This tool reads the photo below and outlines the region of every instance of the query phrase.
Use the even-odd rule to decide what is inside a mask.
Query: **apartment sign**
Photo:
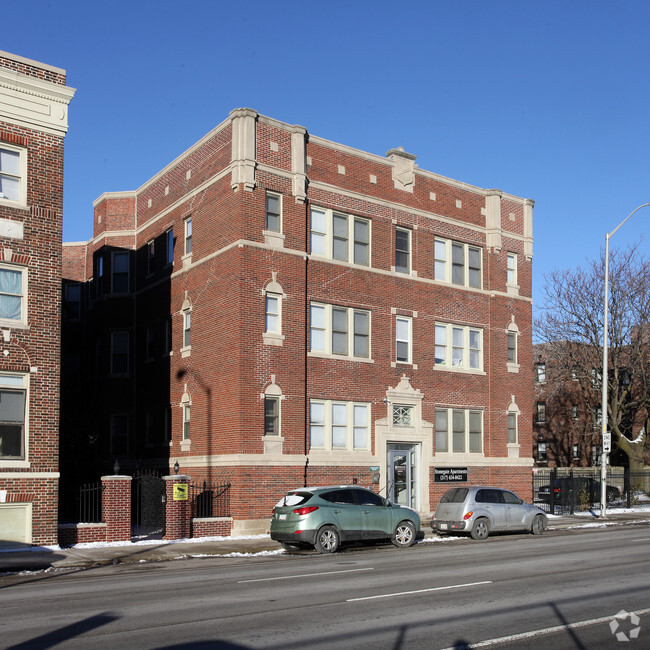
[[[468,482],[468,467],[451,468],[447,467],[448,468],[434,468],[434,483]]]

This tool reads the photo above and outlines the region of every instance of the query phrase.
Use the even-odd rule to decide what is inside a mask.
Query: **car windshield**
[[[468,488],[462,488],[453,488],[448,490],[443,496],[440,503],[462,503],[464,502],[468,492]]]
[[[302,505],[312,497],[312,493],[308,492],[300,491],[302,492],[291,492],[286,495],[277,503],[275,507],[280,507]]]

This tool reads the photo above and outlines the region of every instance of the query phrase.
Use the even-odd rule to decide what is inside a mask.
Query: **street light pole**
[[[606,487],[607,465],[607,454],[604,449],[604,443],[607,432],[608,416],[608,324],[609,298],[609,240],[637,211],[644,207],[650,206],[650,203],[646,203],[639,206],[628,215],[612,232],[606,234],[605,261],[604,296],[603,354],[602,385],[601,418],[601,477],[600,475],[601,491],[600,497],[601,505],[601,517],[606,517]]]

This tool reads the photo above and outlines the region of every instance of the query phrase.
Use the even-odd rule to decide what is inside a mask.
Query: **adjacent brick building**
[[[0,51],[0,433],[0,546],[21,543],[51,544],[57,542],[60,342],[60,309],[62,238],[63,158],[64,139],[68,126],[68,105],[75,91],[66,85],[66,74],[64,70]]]
[[[64,245],[64,413],[63,452],[97,477],[118,462],[123,471],[156,465],[168,473],[175,463],[195,482],[230,481],[234,532],[264,530],[273,505],[287,489],[307,484],[356,483],[369,486],[423,513],[430,513],[451,479],[508,486],[531,498],[533,384],[531,326],[532,202],[495,189],[487,190],[419,169],[414,156],[399,148],[379,156],[329,141],[248,109],[235,109],[224,122],[135,191],[103,194],[94,204],[94,234],[91,241]]]

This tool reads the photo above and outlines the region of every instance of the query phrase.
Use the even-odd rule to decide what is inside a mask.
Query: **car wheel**
[[[533,520],[531,527],[531,531],[533,535],[542,535],[544,532],[546,527],[544,517],[541,515],[536,515]]]
[[[340,536],[337,530],[332,526],[323,526],[318,532],[316,536],[315,545],[314,545],[317,552],[322,553],[333,553],[338,550],[340,543]]]
[[[394,545],[399,548],[407,548],[411,546],[415,543],[416,533],[414,524],[409,521],[404,521],[399,523],[395,530],[394,534],[391,540]]]
[[[473,540],[482,541],[487,539],[489,535],[489,526],[487,518],[480,518],[475,521],[470,533]]]

